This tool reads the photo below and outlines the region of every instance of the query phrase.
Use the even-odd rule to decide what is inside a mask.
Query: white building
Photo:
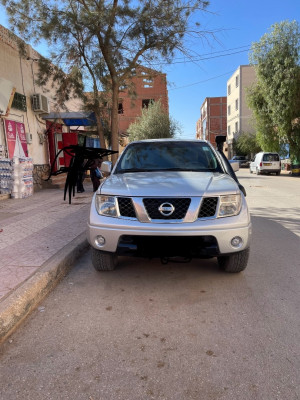
[[[254,132],[255,130],[252,117],[252,112],[247,105],[246,94],[246,89],[252,85],[256,80],[255,70],[253,66],[247,65],[240,65],[227,82],[227,132],[228,154],[229,159],[233,156],[233,149],[232,145],[234,139],[244,132]]]

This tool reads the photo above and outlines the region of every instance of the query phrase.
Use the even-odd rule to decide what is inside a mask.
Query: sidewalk
[[[76,193],[72,200],[72,204],[68,204],[68,198],[63,201],[63,189],[45,189],[25,199],[6,199],[0,201],[0,343],[6,339],[13,331],[53,288],[63,276],[67,273],[75,259],[88,249],[85,232],[91,198],[93,194],[91,182],[84,182],[85,193]]]

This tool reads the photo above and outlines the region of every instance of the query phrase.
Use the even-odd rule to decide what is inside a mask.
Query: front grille
[[[184,218],[188,210],[191,200],[190,198],[144,198],[143,201],[145,207],[148,215],[150,219],[161,219],[165,220],[182,219]],[[172,204],[175,210],[172,214],[168,216],[162,215],[160,211],[159,212],[159,208],[163,203],[168,203]]]
[[[123,197],[118,197],[118,202],[120,214],[121,216],[126,217],[136,218],[136,215],[134,207],[131,198]]]
[[[207,198],[203,198],[200,209],[198,217],[201,218],[213,217],[215,215],[218,202],[218,197],[205,197]]]

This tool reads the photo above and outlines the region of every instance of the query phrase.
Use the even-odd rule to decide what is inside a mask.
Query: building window
[[[231,85],[228,85],[228,95],[232,94],[231,93]]]
[[[236,87],[240,86],[239,85],[239,75],[237,75],[235,79]]]
[[[19,109],[17,110],[23,111],[27,111],[26,96],[22,94],[15,92],[12,104],[12,108]]]
[[[118,114],[123,114],[124,112],[123,106],[123,102],[119,102],[118,107]]]
[[[149,78],[144,78],[143,80],[143,84],[144,88],[152,88],[153,86],[153,79]]]
[[[228,115],[232,114],[231,113],[231,106],[229,104],[228,109]]]
[[[154,101],[154,99],[143,99],[142,102],[142,108],[148,108],[150,103],[153,103]]]
[[[230,135],[231,131],[230,126],[228,126],[228,135]]]
[[[238,122],[235,122],[235,132],[238,132]]]
[[[236,98],[235,105],[235,109],[238,110],[239,108],[238,98],[237,100]]]

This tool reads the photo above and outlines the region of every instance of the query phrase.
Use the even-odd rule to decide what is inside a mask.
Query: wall
[[[27,111],[22,111],[18,109],[11,107],[8,111],[4,110],[0,116],[0,149],[5,148],[6,144],[4,125],[4,120],[13,120],[24,124],[27,138],[28,156],[33,159],[34,167],[34,181],[37,186],[41,186],[42,179],[48,174],[49,166],[49,160],[48,139],[46,134],[46,123],[42,118],[42,114],[32,111],[31,98],[32,94],[37,93],[42,94],[48,98],[50,107],[50,112],[55,110],[54,91],[50,83],[44,87],[36,86],[35,79],[38,68],[37,60],[41,56],[29,45],[25,44],[26,53],[26,58],[19,55],[18,42],[19,38],[14,35],[11,31],[0,25],[0,77],[12,82],[16,92],[26,96],[26,101]],[[80,104],[73,100],[65,104],[73,111],[80,109]],[[6,155],[3,151],[0,156]],[[1,95],[1,86],[0,88],[0,97]]]
[[[168,96],[166,74],[144,67],[138,67],[136,70],[136,76],[132,77],[132,82],[128,83],[135,94],[130,94],[130,90],[127,88],[122,92],[120,92],[119,99],[120,104],[122,104],[122,112],[119,113],[119,132],[121,135],[125,134],[130,124],[134,122],[138,116],[140,116],[142,112],[143,100],[151,100],[158,101],[160,98],[163,109],[168,113],[169,112],[168,101]]]
[[[233,140],[237,138],[243,132],[253,132],[255,129],[252,122],[252,113],[247,104],[247,88],[251,86],[256,80],[254,67],[247,65],[240,65],[227,82],[227,139],[229,155],[230,159],[233,155]]]
[[[196,136],[201,139],[208,140],[215,148],[216,146],[215,137],[218,135],[222,135],[226,136],[227,128],[227,97],[207,97],[201,107],[201,126],[199,129],[199,135]]]
[[[247,102],[247,90],[252,84],[256,82],[256,77],[255,70],[253,66],[241,66],[241,94],[240,107],[241,111],[240,116],[240,132],[254,132],[255,128],[253,124],[252,116],[253,116],[252,112],[249,108]]]
[[[29,46],[27,46],[30,61],[20,57],[17,44],[11,32],[2,26],[0,26],[0,76],[12,82],[15,86],[16,92],[26,96],[27,111],[21,111],[12,107],[7,114],[1,117],[2,141],[3,139],[3,119],[6,119],[24,123],[26,134],[32,137],[32,141],[28,140],[28,147],[29,157],[32,157],[34,164],[44,164],[48,163],[48,155],[46,143],[40,144],[40,138],[38,134],[42,135],[45,129],[45,123],[37,114],[32,111],[31,106],[31,95],[36,92],[42,93],[41,89],[36,87],[34,80],[34,75],[37,70],[37,64],[33,59],[39,58],[39,54]]]

